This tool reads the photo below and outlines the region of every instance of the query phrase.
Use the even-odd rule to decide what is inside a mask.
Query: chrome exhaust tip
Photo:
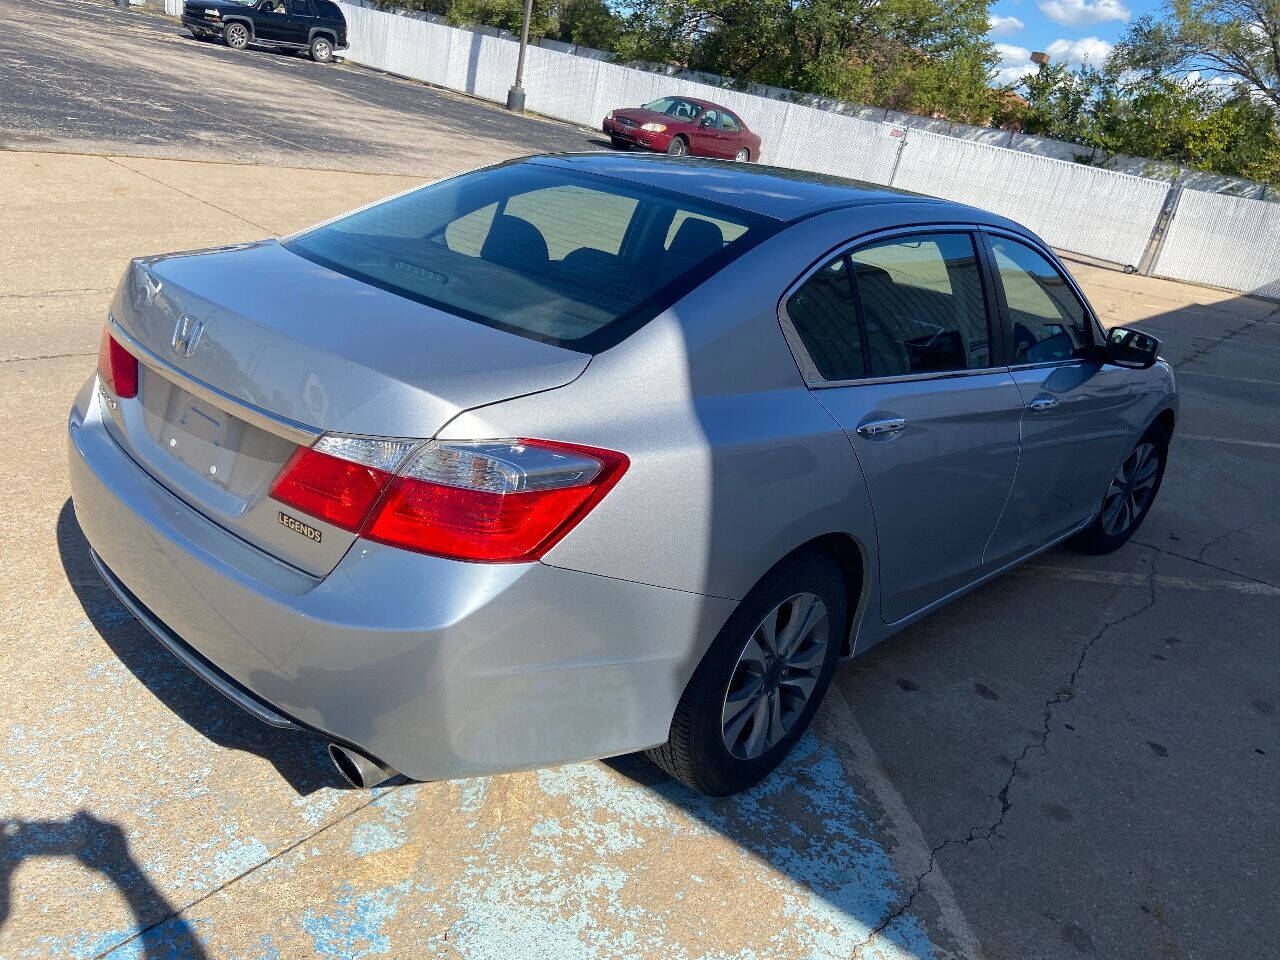
[[[358,789],[370,789],[397,775],[396,771],[369,756],[349,748],[333,743],[328,743],[328,753],[331,761],[342,778],[351,786]]]

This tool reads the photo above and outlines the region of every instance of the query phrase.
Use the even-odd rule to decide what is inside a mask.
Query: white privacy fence
[[[1193,281],[1280,298],[1280,204],[1225,195],[1183,190],[1178,200],[1176,210],[1155,265],[1155,272],[1163,276]]]
[[[610,109],[647,102],[669,94],[706,98],[740,112],[762,140],[762,162],[896,186],[989,209],[1026,225],[1055,247],[1125,265],[1141,265],[1170,190],[1170,183],[993,144],[986,137],[964,137],[931,132],[922,121],[903,126],[615,64],[606,60],[534,45],[527,48],[524,83],[529,111],[596,129]],[[340,2],[349,25],[349,61],[497,102],[504,102],[515,75],[518,45],[503,37]],[[1280,204],[1184,190],[1153,267],[1161,275],[1280,297]]]
[[[909,133],[893,185],[991,210],[1027,226],[1055,247],[1124,264],[1138,264],[1151,238],[1152,229],[1169,189],[1165,183],[1051,158],[912,129]]]

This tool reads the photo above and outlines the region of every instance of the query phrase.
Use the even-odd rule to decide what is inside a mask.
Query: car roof
[[[703,200],[724,204],[787,222],[795,222],[829,210],[875,204],[910,204],[927,203],[956,209],[956,220],[981,219],[987,223],[999,219],[975,208],[903,190],[824,174],[763,165],[690,157],[603,152],[595,153],[543,155],[526,158],[523,162],[568,169],[678,192]]]

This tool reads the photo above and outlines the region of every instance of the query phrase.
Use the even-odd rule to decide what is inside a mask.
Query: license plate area
[[[246,424],[224,411],[175,386],[170,392],[168,407],[160,427],[158,441],[162,449],[182,464],[225,489],[229,486],[235,457],[241,445]]]

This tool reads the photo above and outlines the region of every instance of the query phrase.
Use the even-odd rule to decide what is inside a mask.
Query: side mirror
[[[1105,347],[1105,361],[1117,366],[1135,369],[1147,369],[1156,362],[1160,344],[1156,338],[1142,332],[1128,328],[1121,327],[1108,330]]]

